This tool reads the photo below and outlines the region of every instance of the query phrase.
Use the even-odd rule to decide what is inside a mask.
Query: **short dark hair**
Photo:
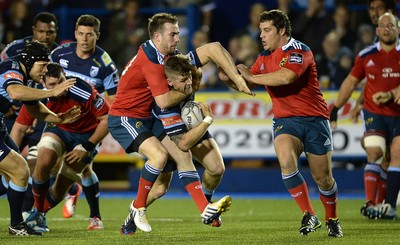
[[[380,1],[385,3],[385,6],[386,10],[392,10],[393,13],[395,13],[395,1],[393,0],[368,0],[368,8],[370,8],[371,3],[375,1]]]
[[[89,26],[94,28],[95,32],[99,32],[100,30],[100,25],[101,23],[99,19],[92,15],[81,15],[78,19],[75,26],[75,28],[76,30],[78,26]]]
[[[47,73],[46,71],[45,76],[51,77],[58,78],[62,75],[64,71],[60,64],[59,64],[55,62],[49,62],[47,66]]]
[[[189,60],[189,58],[184,55],[180,54],[176,55],[170,56],[166,59],[164,66],[164,70],[166,74],[173,74],[185,76],[189,75],[192,70],[192,66]]]
[[[291,37],[292,31],[291,24],[289,19],[286,13],[280,10],[274,9],[275,10],[265,11],[260,15],[260,23],[270,21],[272,21],[273,25],[277,28],[278,31],[284,28],[286,29],[286,36],[287,36]]]
[[[149,18],[148,28],[148,32],[150,39],[154,34],[156,32],[162,32],[163,30],[163,26],[165,23],[178,24],[178,20],[177,17],[171,14],[167,13],[158,13]]]
[[[57,28],[58,26],[58,22],[56,17],[53,13],[47,12],[39,12],[34,18],[34,26],[36,26],[37,22],[41,22],[51,24],[49,23],[54,22]]]

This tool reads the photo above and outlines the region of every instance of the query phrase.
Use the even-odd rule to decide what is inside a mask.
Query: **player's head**
[[[286,13],[280,10],[271,10],[269,11],[264,11],[260,16],[260,29],[261,33],[260,35],[263,46],[265,50],[273,51],[287,43],[287,39],[291,37],[292,32],[291,25],[290,21]]]
[[[395,5],[394,0],[368,0],[368,10],[369,16],[373,25],[376,26],[378,25],[378,19],[383,13],[388,12],[395,13]]]
[[[378,25],[376,29],[376,34],[379,38],[380,42],[386,45],[394,45],[396,42],[398,38],[399,33],[398,20],[396,16],[390,13],[386,12],[379,17],[378,21]]]
[[[42,12],[38,14],[37,14],[34,19],[34,24],[32,27],[33,36],[33,40],[39,41],[40,42],[44,44],[50,49],[55,41],[57,36],[58,23],[56,18],[54,14],[47,12]]]
[[[176,50],[179,40],[180,42],[179,35],[179,31],[178,20],[176,16],[166,13],[158,13],[149,18],[148,28],[149,36],[158,49],[163,55],[167,55],[172,53]]]
[[[57,85],[65,80],[65,74],[63,68],[59,64],[54,62],[50,62],[47,66],[47,71],[44,76],[43,80],[46,88],[48,89],[52,89]]]
[[[22,63],[26,70],[26,75],[27,73],[28,78],[32,78],[34,81],[39,82],[43,74],[46,70],[46,66],[49,61],[49,55],[50,53],[48,48],[44,44],[34,41],[26,44],[24,48],[21,52],[18,59],[20,63]]]
[[[77,41],[77,52],[87,53],[91,54],[95,51],[96,43],[100,35],[100,20],[92,15],[81,15],[78,19],[75,26],[75,37]]]
[[[183,93],[188,94],[192,93],[193,89],[192,84],[193,79],[192,75],[194,75],[195,79],[199,79],[197,72],[195,67],[191,65],[188,58],[183,55],[180,54],[168,57],[164,65],[164,71],[167,78],[168,84],[174,89]],[[200,77],[201,80],[201,74]]]

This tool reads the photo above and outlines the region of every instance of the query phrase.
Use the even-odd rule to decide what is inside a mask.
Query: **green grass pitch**
[[[62,203],[47,214],[47,223],[51,231],[40,237],[14,237],[8,235],[9,213],[8,204],[6,198],[0,198],[0,244],[27,244],[31,245],[38,244],[42,245],[59,244],[146,244],[240,244],[364,244],[400,244],[400,221],[372,220],[361,217],[359,209],[363,203],[362,199],[348,200],[339,200],[338,211],[345,237],[339,239],[327,237],[327,230],[324,226],[316,232],[304,237],[299,234],[298,230],[302,215],[292,199],[233,199],[231,209],[223,215],[223,225],[217,229],[202,224],[198,210],[192,200],[187,198],[177,199],[160,199],[148,208],[148,219],[154,230],[150,233],[139,232],[130,236],[120,235],[119,230],[128,213],[130,199],[101,198],[101,210],[105,229],[100,231],[87,231],[88,219],[88,206],[84,198],[79,199],[76,214],[71,219],[63,219],[61,211]],[[320,220],[324,220],[323,206],[317,198],[312,201]]]

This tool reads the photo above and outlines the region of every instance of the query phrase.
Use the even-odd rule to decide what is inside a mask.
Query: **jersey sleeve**
[[[17,117],[16,122],[21,123],[19,124],[30,126],[32,125],[35,118],[30,114],[25,105],[23,105],[20,110]]]
[[[351,75],[355,77],[359,80],[362,80],[365,76],[364,62],[364,58],[358,55],[357,56],[354,63],[353,67],[350,73]]]
[[[90,110],[93,115],[95,115],[95,117],[99,117],[108,114],[109,108],[110,108],[110,104],[108,102],[103,96],[99,94],[97,90],[93,89],[93,91],[90,100],[88,101]]]
[[[313,52],[296,49],[288,51],[288,58],[283,67],[288,69],[292,71],[298,75],[300,77],[308,68],[313,60],[313,57],[312,53]]]
[[[120,79],[117,68],[113,62],[110,62],[112,63],[108,65],[105,70],[105,77],[103,81],[105,90],[106,90],[108,95],[115,95],[116,93],[118,84]]]

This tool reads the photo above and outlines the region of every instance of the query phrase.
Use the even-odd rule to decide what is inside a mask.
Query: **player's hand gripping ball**
[[[189,130],[196,127],[197,126],[202,122],[204,118],[201,108],[199,104],[193,101],[188,101],[183,107],[181,111],[181,116],[184,122],[188,129]]]

